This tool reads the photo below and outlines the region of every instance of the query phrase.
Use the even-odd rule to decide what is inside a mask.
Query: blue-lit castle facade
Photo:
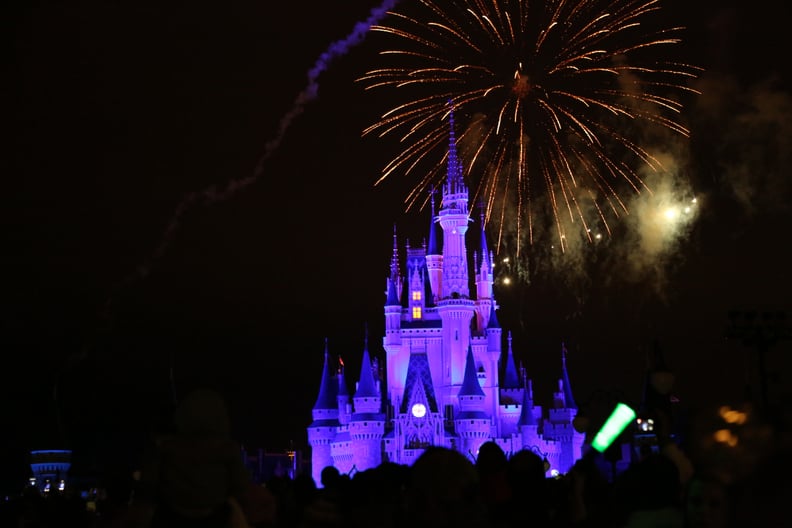
[[[468,190],[457,153],[452,114],[446,178],[442,190],[438,212],[432,198],[432,219],[427,241],[420,247],[408,247],[402,262],[395,232],[386,292],[384,350],[386,356],[384,374],[371,360],[367,338],[363,351],[362,368],[353,392],[349,390],[343,367],[337,368],[325,346],[325,358],[318,397],[312,411],[313,420],[308,429],[313,479],[319,484],[322,468],[333,465],[343,473],[366,470],[387,461],[410,465],[429,446],[446,446],[474,459],[482,443],[496,441],[507,454],[530,448],[546,458],[551,468],[565,473],[580,456],[584,437],[571,426],[576,411],[562,350],[561,375],[548,413],[535,404],[531,380],[517,372],[510,335],[504,336],[496,314],[498,306],[493,293],[493,257],[487,246],[483,214],[479,223],[480,241],[470,263],[466,235],[471,222]]]

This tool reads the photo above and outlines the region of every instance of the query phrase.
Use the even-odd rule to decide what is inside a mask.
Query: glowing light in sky
[[[395,174],[417,176],[417,183],[406,201],[410,206],[422,200],[443,175],[448,133],[447,117],[452,108],[464,128],[456,134],[468,177],[486,204],[487,217],[495,216],[502,232],[508,211],[516,210],[516,217],[507,219],[516,226],[517,239],[524,230],[532,243],[535,228],[555,225],[556,241],[566,247],[564,216],[586,229],[596,221],[609,233],[608,216],[622,216],[629,211],[623,192],[641,193],[649,189],[637,166],[660,172],[662,165],[633,135],[642,127],[663,129],[682,137],[689,133],[680,120],[682,95],[696,92],[685,85],[699,73],[699,69],[668,57],[668,50],[681,42],[678,27],[667,27],[656,15],[660,8],[658,0],[548,0],[541,2],[509,0],[420,0],[404,11],[391,14],[371,30],[383,33],[391,45],[382,51],[383,63],[359,79],[370,89],[393,89],[393,107],[363,134],[394,135],[400,139],[400,153],[384,167],[381,180]]]

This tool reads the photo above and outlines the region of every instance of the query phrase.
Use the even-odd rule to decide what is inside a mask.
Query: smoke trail
[[[343,39],[333,42],[318,58],[308,73],[308,82],[304,89],[297,95],[292,106],[280,120],[276,135],[265,144],[264,151],[257,163],[253,172],[248,176],[232,180],[223,187],[211,185],[201,190],[191,192],[184,196],[174,210],[159,242],[152,254],[131,273],[117,285],[105,303],[103,315],[105,319],[109,318],[112,302],[115,294],[131,282],[144,279],[151,271],[154,264],[165,253],[181,223],[183,215],[192,208],[199,205],[207,206],[228,199],[240,191],[257,182],[263,173],[265,163],[279,147],[286,133],[294,121],[304,110],[306,105],[317,98],[319,76],[326,71],[334,60],[348,53],[352,47],[362,42],[370,27],[378,22],[394,7],[398,0],[385,0],[378,6],[371,10],[367,19],[356,23],[352,31]]]

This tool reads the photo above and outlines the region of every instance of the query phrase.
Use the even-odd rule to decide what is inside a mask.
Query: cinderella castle
[[[474,460],[482,443],[496,441],[507,454],[530,448],[546,459],[550,469],[565,473],[581,455],[584,436],[571,426],[577,410],[571,391],[562,345],[560,379],[548,413],[535,403],[531,380],[515,366],[510,333],[504,338],[496,314],[498,306],[493,294],[493,254],[488,250],[483,215],[480,224],[480,245],[474,254],[471,281],[466,234],[471,223],[468,204],[469,194],[457,154],[452,113],[446,180],[443,185],[439,213],[432,199],[432,219],[427,241],[420,247],[406,247],[406,270],[401,272],[399,247],[395,233],[384,307],[385,323],[385,374],[381,374],[376,358],[372,365],[367,338],[362,354],[362,368],[354,390],[350,392],[342,365],[337,369],[326,348],[318,396],[312,411],[313,422],[307,428],[314,480],[319,484],[322,469],[331,465],[343,473],[365,470],[387,462],[411,465],[427,446],[444,446],[457,450]]]

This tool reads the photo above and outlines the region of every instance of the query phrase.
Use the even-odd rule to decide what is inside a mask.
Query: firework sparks
[[[684,95],[696,92],[685,84],[698,75],[698,67],[665,60],[666,49],[678,43],[680,28],[657,26],[655,14],[660,8],[659,1],[609,0],[547,0],[543,2],[509,0],[417,0],[410,11],[391,12],[383,24],[371,27],[397,45],[380,53],[390,64],[366,73],[359,80],[369,89],[394,89],[396,104],[362,134],[397,135],[403,146],[401,152],[384,167],[380,180],[396,175],[421,174],[406,201],[408,208],[419,203],[442,176],[448,135],[447,117],[451,108],[466,127],[457,133],[459,150],[466,162],[466,175],[480,199],[486,203],[487,219],[496,218],[499,224],[499,245],[506,224],[514,224],[518,241],[525,231],[531,244],[543,218],[557,234],[555,238],[563,248],[569,223],[561,218],[566,216],[589,234],[593,223],[609,234],[608,217],[618,217],[628,211],[620,192],[639,193],[650,190],[636,169],[644,165],[658,172],[663,167],[631,132],[644,125],[684,136],[689,132],[679,120]]]

